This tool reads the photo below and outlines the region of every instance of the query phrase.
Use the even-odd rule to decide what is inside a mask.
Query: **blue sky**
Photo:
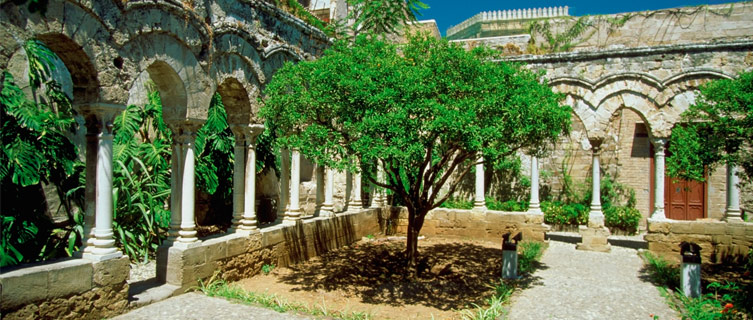
[[[418,16],[418,20],[435,19],[443,36],[448,28],[461,22],[482,11],[516,9],[562,6],[570,6],[569,14],[575,16],[629,12],[709,4],[729,3],[735,1],[699,0],[608,0],[604,1],[582,0],[572,0],[552,1],[543,0],[521,1],[477,0],[463,0],[459,1],[441,0],[423,0],[430,8],[421,12],[422,16]]]

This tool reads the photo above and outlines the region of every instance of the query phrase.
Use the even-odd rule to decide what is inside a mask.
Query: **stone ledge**
[[[68,296],[84,292],[92,289],[92,283],[93,269],[91,261],[79,259],[68,260],[23,268],[0,274],[0,286],[2,290],[0,294],[0,309],[5,310],[17,307],[32,302]]]

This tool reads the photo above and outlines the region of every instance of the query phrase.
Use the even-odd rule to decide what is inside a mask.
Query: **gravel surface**
[[[288,320],[311,319],[311,318],[293,314],[281,313],[268,309],[233,303],[225,299],[209,297],[199,293],[187,293],[174,297],[140,308],[111,319],[126,320],[173,320],[212,319],[228,319],[232,320],[243,319],[277,319]]]
[[[643,263],[636,250],[612,246],[610,253],[604,253],[576,250],[573,244],[551,241],[542,258],[542,267],[533,274],[534,281],[529,288],[518,292],[512,297],[511,305],[508,315],[508,319],[651,319],[650,314],[658,315],[662,319],[679,319],[678,315],[670,309],[656,287],[645,279],[641,272]]]
[[[131,267],[130,272],[128,283],[133,283],[157,277],[156,276],[156,260],[151,260],[147,263],[131,263],[130,266]]]

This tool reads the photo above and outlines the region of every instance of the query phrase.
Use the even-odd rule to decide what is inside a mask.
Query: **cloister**
[[[173,133],[169,235],[157,254],[157,277],[169,290],[168,295],[180,293],[219,270],[228,281],[257,274],[264,262],[274,261],[282,265],[304,260],[379,231],[381,221],[391,215],[384,193],[377,192],[365,206],[360,176],[316,166],[316,214],[303,211],[300,192],[302,157],[297,150],[282,150],[278,223],[260,228],[257,217],[256,140],[264,127],[258,116],[260,94],[276,70],[286,62],[316,59],[331,42],[322,32],[266,2],[249,0],[185,1],[103,1],[51,0],[44,16],[7,1],[0,5],[0,67],[19,73],[24,70],[23,42],[32,38],[41,40],[60,57],[70,75],[73,106],[85,119],[86,199],[85,232],[88,241],[74,259],[23,267],[0,274],[2,314],[10,318],[63,316],[58,312],[71,312],[74,316],[105,317],[122,313],[128,305],[128,258],[116,247],[113,235],[112,163],[113,141],[112,121],[127,105],[141,103],[146,95],[146,80],[155,83],[164,105],[164,119]],[[676,243],[690,239],[701,243],[707,255],[739,254],[752,246],[753,224],[741,220],[741,193],[734,165],[718,171],[709,179],[712,190],[706,200],[704,220],[687,222],[669,219],[665,205],[665,151],[672,127],[681,120],[679,115],[693,103],[698,86],[714,79],[730,78],[753,67],[753,4],[745,3],[735,7],[735,18],[748,24],[729,39],[715,41],[716,34],[736,28],[716,21],[695,22],[690,29],[673,29],[665,42],[631,38],[586,45],[587,50],[541,55],[513,55],[504,60],[526,63],[530,69],[544,69],[553,90],[566,94],[565,104],[573,106],[576,125],[572,137],[563,137],[561,151],[571,145],[581,173],[575,178],[586,178],[590,169],[592,197],[588,225],[580,227],[582,250],[609,251],[600,198],[601,156],[605,145],[614,146],[613,120],[621,110],[631,110],[645,127],[654,160],[631,167],[638,172],[653,171],[634,183],[649,191],[638,203],[651,213],[646,222],[648,250],[668,253],[677,252]],[[195,218],[195,161],[194,138],[206,118],[210,100],[215,92],[221,94],[235,138],[232,227],[224,234],[203,239],[197,237]],[[482,165],[476,166],[474,208],[465,218],[453,210],[439,209],[428,216],[424,234],[471,235],[497,240],[505,230],[520,229],[527,239],[544,240],[547,230],[539,202],[540,168],[552,168],[564,159],[563,151],[547,159],[530,158],[530,210],[517,213],[489,211],[484,207],[489,185]],[[462,219],[473,220],[462,227],[443,229],[441,221],[453,224]],[[347,181],[341,195],[335,192],[336,175]],[[658,24],[653,17],[646,17],[642,24]]]

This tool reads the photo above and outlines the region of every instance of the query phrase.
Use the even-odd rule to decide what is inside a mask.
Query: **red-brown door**
[[[670,219],[681,220],[692,220],[705,218],[706,214],[706,183],[702,182],[674,179],[669,177],[665,170],[665,180],[664,184],[665,188],[664,196],[665,212],[666,217]],[[654,149],[652,144],[650,150],[651,157],[650,176],[650,212],[654,211]]]
[[[683,220],[692,220],[704,218],[705,214],[705,183],[696,181],[680,180],[665,177],[665,213],[668,219]]]

